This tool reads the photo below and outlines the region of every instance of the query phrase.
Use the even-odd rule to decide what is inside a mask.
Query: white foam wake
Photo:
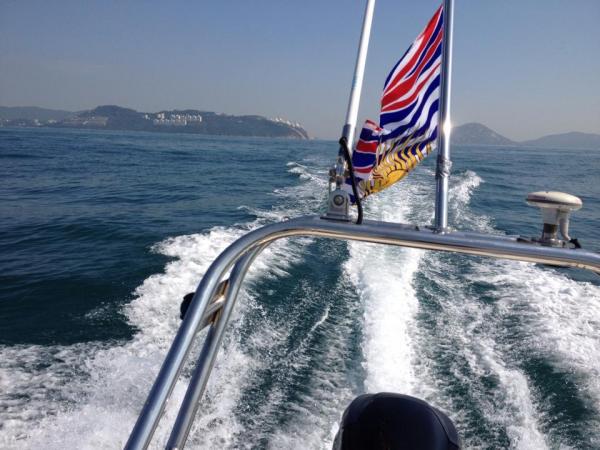
[[[600,288],[588,282],[578,282],[553,269],[546,269],[532,264],[509,261],[499,261],[480,266],[477,280],[484,280],[497,286],[495,294],[500,308],[506,313],[521,316],[524,338],[522,345],[551,364],[557,369],[570,374],[576,381],[582,398],[594,410],[600,413]],[[600,436],[600,417],[583,426],[589,430],[590,435]]]
[[[440,290],[436,291],[436,300],[441,307],[440,314],[444,316],[437,324],[435,332],[438,346],[450,351],[449,345],[455,345],[456,358],[450,365],[455,382],[474,387],[471,391],[475,407],[480,411],[493,429],[490,434],[496,438],[505,432],[513,448],[546,448],[547,444],[540,429],[539,412],[535,405],[536,400],[530,388],[527,378],[522,370],[507,362],[507,349],[502,346],[501,325],[503,316],[495,306],[483,301],[472,289],[471,265],[486,264],[492,261],[430,253],[422,265],[423,275],[426,279],[436,279]],[[499,232],[494,230],[488,217],[473,212],[469,205],[473,194],[483,181],[475,172],[468,171],[455,179],[450,194],[452,222],[456,226],[494,234]],[[463,428],[474,424],[466,421],[467,411],[455,399],[445,398],[434,392],[433,397],[455,414],[459,425]],[[469,441],[472,446],[487,446],[491,443],[482,441],[475,436]],[[493,381],[498,386],[491,391],[481,382],[485,379]],[[420,344],[425,347],[431,336],[423,335]],[[440,388],[449,381],[437,379],[434,383]],[[466,362],[468,368],[460,370],[461,359]]]
[[[472,425],[463,420],[466,414],[465,406],[446,394],[443,387],[453,383],[452,378],[463,376],[457,372],[440,377],[427,359],[438,352],[462,355],[471,365],[471,378],[493,374],[499,385],[493,403],[479,393],[480,401],[476,407],[482,410],[488,421],[505,430],[513,444],[520,448],[545,448],[545,442],[536,419],[537,414],[526,378],[520,370],[508,366],[497,347],[494,335],[478,335],[487,320],[486,307],[475,298],[470,297],[459,272],[442,254],[356,243],[350,243],[350,259],[345,264],[346,272],[363,301],[363,340],[364,364],[366,371],[365,392],[390,391],[405,393],[426,398],[450,413],[460,427]],[[422,175],[404,181],[398,186],[369,199],[370,214],[380,219],[397,222],[429,223],[432,217],[433,193],[431,180]],[[474,171],[455,176],[451,187],[452,213],[467,227],[482,230],[490,226],[487,218],[472,214],[469,209],[470,198],[482,181]],[[445,296],[439,300],[442,309],[437,313],[441,318],[436,328],[428,330],[419,321],[421,299],[416,291],[416,279],[418,275],[428,280],[438,280],[443,290],[434,294]],[[477,446],[490,444],[472,439],[469,445]],[[469,323],[462,320],[465,316],[469,317]],[[457,347],[448,347],[453,341]]]
[[[430,262],[432,271],[451,275],[439,279],[448,294],[440,296],[445,312],[449,317],[447,334],[459,341],[473,373],[492,377],[499,385],[497,390],[486,398],[479,396],[480,407],[489,421],[505,431],[513,448],[543,448],[570,445],[567,438],[554,430],[546,428],[547,403],[531,386],[532,382],[519,366],[525,352],[530,356],[534,354],[559,369],[573,374],[578,381],[580,397],[587,400],[593,410],[600,411],[600,337],[597,332],[600,328],[600,288],[589,283],[578,282],[554,270],[533,264],[501,260],[472,258],[464,262],[458,271],[452,269],[453,261],[432,256]],[[461,189],[457,189],[453,204],[457,215],[455,221],[469,228],[490,233],[498,233],[489,219],[470,210]],[[486,302],[472,297],[473,283],[493,287]],[[592,423],[582,424],[582,428],[596,436],[600,430],[600,419]],[[513,347],[514,337],[509,335],[517,332],[526,337],[518,342],[518,348]],[[503,328],[503,324],[510,324],[514,329]]]
[[[426,279],[435,279],[435,288],[426,285],[423,289],[435,304],[433,323],[419,330],[418,345],[422,353],[420,364],[424,373],[431,380],[432,388],[426,394],[428,398],[451,414],[464,437],[468,436],[468,447],[478,448],[501,444],[504,433],[513,448],[547,448],[545,439],[540,429],[540,412],[536,406],[537,400],[533,394],[523,371],[507,360],[511,350],[502,344],[504,330],[502,326],[504,318],[501,308],[482,300],[471,288],[471,280],[465,277],[464,270],[471,272],[467,265],[473,262],[458,258],[444,257],[431,253],[422,260],[422,276]],[[472,417],[478,413],[486,420],[486,433],[481,437],[470,428],[479,426]],[[451,393],[460,385],[466,391],[459,399]],[[455,265],[461,260],[458,270]]]
[[[349,246],[350,256],[344,266],[346,273],[363,303],[363,354],[366,373],[365,392],[391,391],[407,393],[415,393],[420,384],[419,378],[414,372],[412,361],[414,357],[414,348],[413,341],[415,316],[419,309],[418,302],[412,282],[419,265],[423,252],[416,250],[393,248],[388,246],[351,242]],[[370,217],[393,222],[406,222],[411,215],[419,188],[417,183],[404,182],[401,186],[397,185],[388,190],[368,199],[367,211]]]
[[[366,371],[365,392],[391,391],[417,395],[424,395],[431,390],[425,372],[419,372],[413,361],[417,358],[415,340],[419,332],[416,319],[419,309],[419,300],[415,291],[414,278],[420,268],[424,252],[419,250],[394,248],[385,246],[352,242],[350,246],[350,257],[345,266],[346,272],[363,301],[364,340],[363,347]],[[370,217],[391,222],[406,222],[428,225],[433,219],[433,194],[432,172],[427,170],[404,180],[397,185],[368,199],[368,212]],[[482,181],[475,173],[469,172],[452,187],[451,194],[456,205],[468,203],[471,193]]]
[[[231,227],[215,227],[203,233],[166,239],[154,247],[154,251],[176,258],[166,266],[164,272],[149,277],[135,290],[135,299],[122,310],[128,322],[138,330],[131,341],[117,343],[92,343],[61,347],[21,346],[0,348],[0,397],[2,424],[0,428],[0,447],[8,449],[46,448],[115,449],[123,446],[179,324],[178,311],[180,300],[185,293],[193,291],[208,266],[225,247],[251,229],[268,222],[301,213],[323,190],[324,183],[314,179],[308,169],[292,163],[290,171],[312,181],[308,187],[303,185],[292,195],[292,188],[275,192],[284,204],[267,211],[252,210],[259,217],[254,222]],[[261,365],[260,359],[253,359],[241,351],[235,336],[235,323],[247,308],[258,307],[253,301],[252,280],[258,277],[286,277],[286,269],[301,258],[301,248],[310,240],[296,240],[272,245],[261,254],[249,272],[250,289],[240,298],[231,332],[226,337],[225,343],[207,390],[203,413],[195,425],[194,430],[202,429],[202,433],[192,433],[191,447],[233,446],[233,437],[241,429],[233,413],[248,372]],[[158,449],[164,444],[168,435],[168,424],[174,420],[175,409],[183,395],[184,386],[180,382],[174,390],[163,420],[155,435]],[[264,340],[266,349],[270,340],[264,334],[255,338]]]
[[[543,399],[538,398],[514,351],[503,339],[503,323],[511,316],[519,316],[523,330],[529,329],[525,345],[555,365],[576,374],[581,391],[594,409],[600,412],[600,288],[530,264],[466,258],[360,243],[350,243],[344,274],[336,287],[342,295],[352,288],[360,299],[356,316],[336,317],[328,306],[311,326],[297,349],[285,356],[290,371],[296,373],[310,364],[311,338],[324,332],[328,344],[321,355],[325,367],[312,371],[310,385],[290,407],[298,419],[281,425],[267,438],[270,448],[330,448],[339,415],[353,394],[342,368],[328,371],[347,351],[347,336],[353,320],[361,315],[364,391],[395,391],[423,397],[449,412],[464,436],[472,424],[469,407],[480,412],[491,440],[471,438],[467,446],[482,449],[499,443],[504,432],[511,448],[545,448],[564,444],[559,438],[550,438],[544,427]],[[123,445],[179,323],[178,316],[179,298],[193,289],[212,260],[232,241],[260,224],[314,211],[316,201],[321,201],[325,183],[308,164],[289,163],[289,171],[304,181],[298,186],[275,191],[279,205],[267,211],[245,208],[257,216],[255,222],[229,227],[215,227],[203,233],[167,239],[155,246],[155,251],[175,258],[162,273],[148,277],[136,291],[134,299],[122,312],[138,331],[131,341],[82,344],[65,347],[13,347],[0,349],[0,448],[116,448]],[[252,284],[262,277],[285,277],[310,240],[297,240],[270,247],[253,266],[249,283],[236,311],[191,436],[190,448],[246,447],[257,438],[243,440],[246,431],[236,412],[245,406],[240,395],[252,385],[252,376],[274,360],[274,343],[287,339],[292,331],[276,322],[265,322],[241,345],[240,326],[247,312],[261,309]],[[433,194],[430,172],[422,171],[392,188],[368,200],[369,217],[398,222],[429,223],[432,217]],[[468,172],[454,176],[450,197],[454,224],[498,234],[487,217],[470,211],[470,199],[483,180],[476,174]],[[283,395],[275,386],[261,411],[250,411],[260,431],[260,421],[276,422]],[[167,440],[167,429],[183,391],[181,383],[176,388],[161,427],[157,430],[157,448]],[[494,284],[493,300],[482,301],[472,289],[475,282]],[[425,296],[435,299],[434,324],[427,327],[422,318]],[[471,403],[465,404],[454,394],[457,385],[464,386]],[[445,372],[438,370],[434,357],[449,358]],[[307,287],[300,303],[318,295]],[[600,423],[590,423],[591,429],[600,431]]]

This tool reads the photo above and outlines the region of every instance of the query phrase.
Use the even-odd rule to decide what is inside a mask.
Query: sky
[[[111,103],[147,112],[177,108],[189,108],[233,114],[257,114],[272,118],[277,116],[301,123],[313,138],[336,139],[340,134],[346,112],[365,2],[353,0],[296,1],[276,0],[169,1],[0,1],[0,106],[38,106],[75,111]],[[481,122],[511,139],[522,140],[569,131],[600,133],[600,0],[456,0],[452,98],[452,123]],[[358,122],[368,118],[377,120],[381,88],[388,72],[432,16],[440,1],[426,0],[377,0]]]

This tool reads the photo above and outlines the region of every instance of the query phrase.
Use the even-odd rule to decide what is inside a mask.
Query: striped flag
[[[443,8],[440,6],[426,27],[411,45],[389,74],[385,82],[381,103],[380,121],[379,125],[369,120],[365,122],[352,157],[354,172],[361,198],[380,191],[400,180],[408,173],[435,148],[438,131],[438,115],[439,111],[443,29]],[[351,201],[354,202],[350,177],[343,188],[351,194]]]

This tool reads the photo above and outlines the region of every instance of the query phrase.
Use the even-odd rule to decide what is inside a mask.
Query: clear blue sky
[[[235,114],[258,114],[270,117],[281,116],[302,123],[313,137],[337,138],[344,118],[364,6],[361,0],[294,1],[274,0],[157,2],[127,1],[0,1],[0,106],[32,105],[71,110],[88,109],[100,104],[117,104],[149,112],[167,108],[195,108]],[[600,0],[457,0],[455,8],[455,47],[453,99],[453,124],[480,121],[512,139],[528,139],[551,133],[571,131],[600,132]],[[440,1],[424,0],[378,0],[359,119],[377,118],[380,91],[387,72],[430,18]]]

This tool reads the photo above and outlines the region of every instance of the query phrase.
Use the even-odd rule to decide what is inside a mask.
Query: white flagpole
[[[438,154],[436,173],[436,178],[437,182],[436,189],[435,220],[435,227],[438,232],[443,232],[447,229],[448,223],[448,183],[451,165],[450,154],[451,122],[450,118],[451,88],[452,56],[453,34],[453,0],[444,0],[444,8],[443,12],[444,16],[444,32],[441,77],[441,99],[439,125]]]
[[[375,4],[375,0],[367,0],[363,21],[361,34],[350,95],[345,122],[342,132],[342,138],[345,139],[350,155],[352,150],[362,88],[368,47]],[[341,189],[345,181],[346,175],[346,161],[344,148],[340,147],[336,164],[330,178],[331,182],[335,181],[335,190],[330,193],[328,212],[325,217],[330,219],[345,220],[349,220],[348,210],[349,204],[349,195]],[[357,223],[360,223],[362,219],[362,210],[358,202],[358,218]]]
[[[354,74],[344,127],[341,135],[346,138],[351,151],[353,147],[353,142],[357,119],[362,88],[367,54],[371,31],[371,28],[375,4],[375,0],[368,0],[366,5],[361,34]]]

